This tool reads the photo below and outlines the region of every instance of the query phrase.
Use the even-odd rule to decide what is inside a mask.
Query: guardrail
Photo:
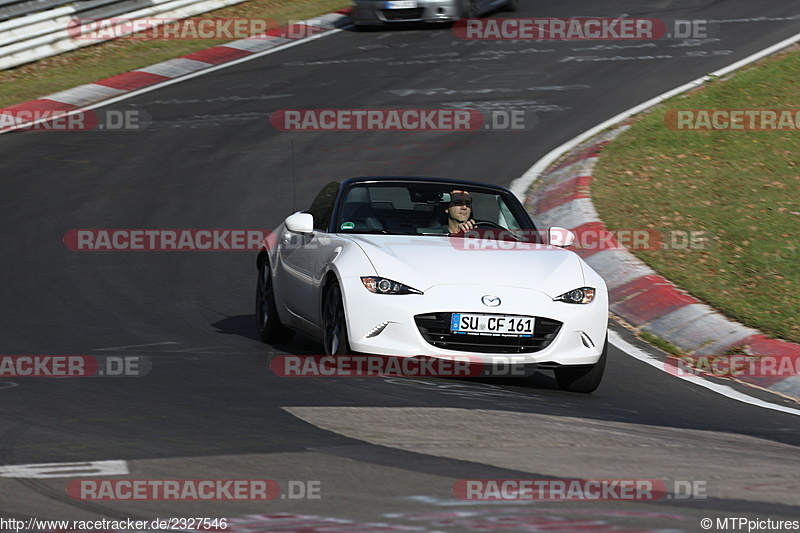
[[[64,0],[0,0],[0,21],[4,21],[13,18],[43,11],[70,3]]]
[[[75,38],[68,30],[69,23],[74,19],[105,19],[115,17],[134,19],[152,18],[181,19],[240,3],[247,0],[94,0],[74,2],[65,6],[63,0],[0,0],[0,13],[8,14],[4,9],[17,9],[21,11],[45,8],[46,10],[0,21],[0,71],[110,39],[87,39]]]

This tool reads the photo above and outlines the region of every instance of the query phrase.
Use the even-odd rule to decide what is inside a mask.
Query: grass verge
[[[0,107],[27,101],[60,91],[187,54],[227,42],[223,40],[152,40],[123,38],[72,51],[36,62],[0,72]],[[284,25],[288,20],[303,20],[351,5],[348,0],[253,0],[191,18],[234,18],[273,19]]]
[[[684,353],[681,349],[666,341],[648,332],[643,331],[639,331],[638,334],[644,341],[657,347],[671,355],[680,356],[684,354]]]
[[[716,130],[676,130],[667,128],[665,118],[670,110],[705,109],[791,109],[800,113],[800,52],[797,47],[776,57],[772,57],[725,80],[717,80],[692,93],[672,99],[635,121],[630,129],[608,146],[594,171],[592,197],[600,215],[610,230],[645,229],[660,231],[669,245],[671,232],[704,232],[709,239],[692,247],[676,247],[650,251],[632,250],[640,259],[684,289],[742,323],[790,341],[800,342],[800,199],[800,123],[795,130],[778,131]]]

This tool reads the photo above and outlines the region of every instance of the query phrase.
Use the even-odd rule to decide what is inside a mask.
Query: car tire
[[[581,393],[591,393],[597,389],[603,377],[607,358],[608,346],[607,335],[600,358],[594,365],[574,368],[568,367],[562,367],[554,370],[555,377],[558,384],[561,389],[567,391]]]
[[[269,343],[290,341],[294,336],[295,332],[282,324],[278,316],[271,276],[271,272],[266,258],[259,261],[256,295],[256,319],[259,336],[262,341]]]
[[[350,350],[345,313],[343,303],[341,290],[338,282],[334,281],[326,290],[323,306],[322,320],[323,330],[323,342],[326,355],[350,355]]]
[[[513,12],[517,10],[519,4],[519,0],[509,0],[508,2],[501,7],[501,11],[508,12]]]
[[[478,11],[477,0],[462,0],[461,17],[464,18],[478,18]]]

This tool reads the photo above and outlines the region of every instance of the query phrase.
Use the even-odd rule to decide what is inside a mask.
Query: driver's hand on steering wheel
[[[464,222],[458,223],[458,229],[456,233],[466,232],[476,228],[477,224],[473,218]]]

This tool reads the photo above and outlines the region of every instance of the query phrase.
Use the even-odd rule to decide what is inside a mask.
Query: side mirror
[[[302,234],[308,234],[313,233],[314,223],[313,217],[310,213],[298,212],[286,218],[284,222],[285,226],[290,232]]]
[[[548,245],[566,248],[572,245],[575,240],[575,234],[571,231],[567,229],[559,227],[551,227],[548,231]]]

